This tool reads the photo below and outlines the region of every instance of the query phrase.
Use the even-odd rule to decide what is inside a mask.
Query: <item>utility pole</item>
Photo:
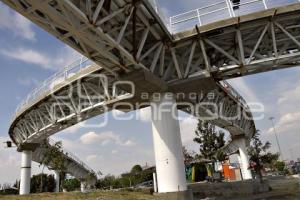
[[[289,149],[290,151],[291,160],[294,160],[294,153],[292,148]]]
[[[279,152],[279,154],[282,160],[284,160],[282,152],[280,146],[277,134],[274,123],[274,117],[270,117],[269,120],[271,121],[273,128],[274,133],[276,140]]]

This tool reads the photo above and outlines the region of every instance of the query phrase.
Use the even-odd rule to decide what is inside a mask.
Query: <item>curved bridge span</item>
[[[156,105],[167,103],[175,104],[178,109],[201,118],[209,118],[210,122],[229,131],[234,142],[234,151],[239,150],[242,172],[245,179],[251,178],[246,151],[249,140],[255,133],[255,126],[251,112],[243,98],[224,80],[226,79],[295,66],[299,65],[300,48],[299,35],[300,3],[270,9],[266,3],[273,0],[244,2],[238,8],[229,1],[225,1],[230,16],[225,19],[203,24],[203,16],[223,10],[217,9],[202,13],[197,9],[198,25],[190,21],[196,16],[179,19],[177,15],[170,19],[168,28],[157,9],[149,1],[103,0],[48,0],[44,1],[26,0],[2,0],[3,2],[88,58],[66,68],[48,80],[32,94],[27,99],[17,110],[12,122],[9,133],[13,141],[19,146],[21,151],[24,144],[35,144],[41,142],[57,132],[87,119],[107,112],[113,109],[128,111],[150,106],[155,113],[152,102]],[[186,185],[182,172],[182,156],[178,122],[165,113],[162,120],[153,119],[153,129],[157,170],[158,192],[167,192],[186,191]],[[264,5],[255,12],[237,16],[236,9],[242,9],[242,6],[257,2]],[[165,94],[170,93],[175,94],[170,101],[165,96],[159,101],[140,98],[144,92]],[[183,23],[192,29],[182,31],[174,30],[174,26]],[[196,94],[196,98],[189,97],[191,93]],[[134,107],[128,107],[123,103],[129,103]],[[172,162],[169,166],[169,158]],[[172,131],[167,128],[173,127]]]
[[[178,93],[182,90],[176,84],[159,85],[162,83],[156,83],[157,79],[147,72],[141,71],[127,75],[121,78],[121,81],[112,76],[103,76],[103,68],[93,63],[86,59],[81,59],[72,65],[67,67],[43,83],[26,98],[17,109],[12,121],[12,124],[9,131],[10,136],[15,143],[19,145],[26,143],[39,143],[56,133],[80,122],[115,109],[127,112],[133,110],[150,106],[150,100],[142,100],[140,94],[146,89],[151,93],[167,91],[177,94],[176,99],[179,109],[196,116],[200,118],[214,118],[209,121],[219,126],[226,129],[233,135],[245,135],[250,138],[255,131],[255,127],[251,113],[244,99],[226,82],[215,83],[212,79],[208,78],[201,80],[197,79],[187,83],[187,86],[198,84],[193,88],[185,89],[185,93]],[[247,116],[241,119],[238,118],[228,119],[239,111],[244,112]],[[183,94],[196,91],[197,98],[189,98]],[[216,103],[218,107],[217,112],[209,107],[209,103]],[[192,109],[197,105],[199,105],[198,110]],[[148,84],[145,86],[141,86],[140,82]],[[185,87],[185,83],[180,83],[181,87]],[[122,80],[128,78],[131,82]],[[202,89],[196,90],[202,84]],[[127,106],[128,103],[134,106]],[[214,117],[217,113],[218,117]]]

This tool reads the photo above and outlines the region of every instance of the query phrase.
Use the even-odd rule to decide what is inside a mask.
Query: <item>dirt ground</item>
[[[135,192],[104,192],[99,191],[99,192],[82,193],[78,192],[62,193],[52,193],[34,194],[22,196],[15,195],[5,196],[0,196],[0,200],[162,200],[162,198],[159,198],[155,196],[149,195],[151,194],[146,194]]]
[[[53,193],[33,194],[25,196],[12,195],[8,196],[0,196],[0,200],[168,200],[161,197],[154,196],[147,194],[136,192],[123,192],[101,191],[96,192],[84,193],[77,192],[63,193]],[[269,183],[272,189],[270,192],[251,196],[246,196],[242,194],[238,196],[232,197],[231,196],[230,200],[300,200],[300,179],[284,177],[276,177],[272,178],[269,178]],[[205,200],[224,200],[217,198],[219,199],[213,198],[208,198]]]

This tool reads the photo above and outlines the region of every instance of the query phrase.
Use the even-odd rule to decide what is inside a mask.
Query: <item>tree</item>
[[[62,143],[61,141],[57,142],[52,146],[49,145],[47,141],[45,141],[43,145],[42,143],[42,147],[44,150],[43,157],[41,162],[40,165],[43,165],[42,172],[43,175],[44,168],[46,165],[49,169],[49,166],[58,171],[61,173],[65,170],[65,164],[64,166],[65,159],[63,154],[61,153],[63,152],[62,147]],[[43,189],[43,177],[45,176],[41,176],[41,186],[40,190],[42,193]]]
[[[110,175],[108,175],[101,179],[97,180],[96,184],[96,188],[101,189],[106,189],[111,187],[116,188],[122,188],[131,187],[138,184],[148,181],[151,181],[153,178],[153,171],[151,170],[143,170],[143,169],[140,165],[136,165],[134,166],[133,166],[130,172],[121,174],[121,177],[117,177]]]
[[[55,180],[53,175],[41,174],[37,174],[39,175],[33,175],[33,177],[31,179],[31,185],[30,187],[31,193],[46,192],[54,192],[55,186]]]
[[[131,172],[133,174],[138,174],[142,172],[143,170],[141,166],[140,165],[136,165],[132,167]]]
[[[80,188],[80,181],[78,179],[74,178],[72,179],[68,179],[64,180],[62,184],[63,185],[63,189],[64,188],[68,191],[74,191]]]
[[[199,120],[198,122],[197,129],[195,132],[197,136],[197,137],[194,138],[194,141],[198,143],[200,146],[200,155],[198,156],[214,161],[218,159],[216,155],[221,155],[220,149],[225,145],[225,143],[224,136],[225,136],[224,132],[220,130],[218,131],[217,131],[215,126],[205,121]]]
[[[261,172],[265,165],[271,165],[273,162],[278,160],[279,155],[277,154],[273,154],[266,151],[271,147],[271,143],[267,141],[267,142],[263,144],[259,138],[260,134],[258,129],[252,139],[250,147],[248,149],[248,153],[250,157],[250,162],[254,163],[253,164],[254,171],[259,175],[260,182],[263,182],[262,172]]]
[[[184,160],[185,163],[190,163],[195,157],[195,152],[192,152],[188,150],[184,145],[182,149],[183,150]]]
[[[285,163],[282,161],[276,161],[274,165],[277,170],[277,171],[282,172],[285,170]]]
[[[114,180],[116,180],[115,176],[109,174],[104,177],[104,178],[97,180],[96,184],[96,188],[101,189],[109,189],[111,187],[115,187],[116,181]]]
[[[11,184],[9,183],[4,183],[2,186],[2,190],[10,189],[11,188]]]

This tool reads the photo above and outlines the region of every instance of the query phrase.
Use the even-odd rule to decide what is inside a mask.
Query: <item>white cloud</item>
[[[275,130],[280,134],[298,134],[298,131],[300,127],[299,123],[300,119],[300,112],[290,112],[292,113],[288,113],[279,118],[278,122],[276,123],[275,124]],[[272,134],[274,131],[273,127],[270,127],[267,131],[267,133]]]
[[[230,80],[229,82],[240,94],[241,95],[248,101],[246,102],[261,102],[255,93],[252,89],[245,81],[245,79],[241,77],[242,78],[238,78]]]
[[[119,153],[118,152],[118,150],[114,150],[110,153],[115,154]]]
[[[45,69],[56,70],[66,67],[69,64],[80,58],[80,54],[68,47],[66,46],[62,48],[55,53],[57,54],[52,55],[48,53],[44,53],[38,50],[27,48],[21,47],[6,49],[0,49],[0,54],[10,59],[13,59],[38,66]]]
[[[276,109],[272,108],[273,116],[275,113],[275,119],[274,123],[276,131],[281,135],[288,135],[286,134],[293,135],[298,134],[300,127],[299,120],[300,122],[300,111],[299,113],[300,106],[299,101],[300,103],[300,89],[299,82],[295,81],[297,82],[291,82],[291,85],[289,85],[281,90],[275,90],[274,93],[278,94],[278,98],[275,102]],[[266,133],[271,134],[273,134],[273,128],[271,125],[271,121],[270,124],[269,122],[270,126],[266,129]]]
[[[143,122],[151,122],[151,107],[148,107],[141,109],[138,111],[137,110],[138,118],[139,119]]]
[[[33,24],[28,20],[19,14],[13,11],[3,4],[1,2],[0,7],[0,29],[8,29],[12,31],[14,35],[32,41],[36,41],[36,35],[33,29]]]
[[[22,78],[18,78],[18,83],[23,86],[32,86],[30,85],[37,86],[40,82],[40,81],[34,78],[30,77],[24,77]]]
[[[290,105],[291,102],[291,100],[294,105],[298,105],[295,103],[299,102],[300,98],[300,85],[299,87],[293,88],[293,87],[288,90],[284,91],[286,92],[280,93],[279,92],[280,96],[278,100],[277,103],[279,106],[283,106]],[[295,85],[298,85],[296,82]]]
[[[44,55],[37,51],[31,49],[27,49],[19,48],[18,49],[8,50],[1,49],[0,53],[3,55],[8,57],[14,59],[25,62],[31,64],[39,65],[44,67],[45,68],[51,67],[49,65],[50,61],[46,55]]]
[[[104,156],[94,154],[90,154],[92,155],[89,155],[86,157],[86,161],[88,162],[92,162],[90,163],[95,162],[96,162],[102,159],[103,157]]]
[[[98,134],[94,132],[89,132],[85,134],[80,137],[80,142],[83,144],[89,145],[90,144],[101,143],[102,145],[106,145],[112,142],[118,145],[130,147],[135,145],[135,143],[131,140],[129,140],[123,141],[119,135],[111,131],[107,131],[107,132],[100,133]]]
[[[96,145],[84,145],[80,139],[73,138],[75,139],[62,139],[63,146],[64,149],[70,151],[85,162],[90,167],[96,171],[102,171],[105,175],[110,174],[119,175],[129,170],[136,164],[145,164],[146,162],[151,165],[153,164],[154,158],[152,146],[148,146],[144,144],[137,144],[130,148],[122,148],[125,147],[121,145],[115,146],[111,140],[110,145],[102,146],[101,143],[102,142],[92,143]],[[60,141],[61,139],[57,138],[55,134],[56,141]],[[122,140],[124,145],[126,142],[126,140]]]
[[[0,178],[1,176],[0,184],[7,183],[12,183],[17,179],[19,179],[19,173],[18,173],[20,169],[20,154],[14,151],[13,153],[11,150],[6,150],[5,152],[3,151],[0,152]]]
[[[135,146],[135,142],[134,142],[131,140],[127,140],[127,141],[123,143],[123,145],[128,147]]]
[[[186,118],[181,121],[180,122],[180,126],[182,138],[182,141],[183,145],[188,145],[192,143],[195,136],[195,131],[197,127],[198,120],[194,117],[191,116]]]
[[[62,133],[77,133],[80,129],[85,128],[85,126],[87,122],[88,121],[82,121],[84,122],[77,123],[77,124],[70,127],[62,131]]]

